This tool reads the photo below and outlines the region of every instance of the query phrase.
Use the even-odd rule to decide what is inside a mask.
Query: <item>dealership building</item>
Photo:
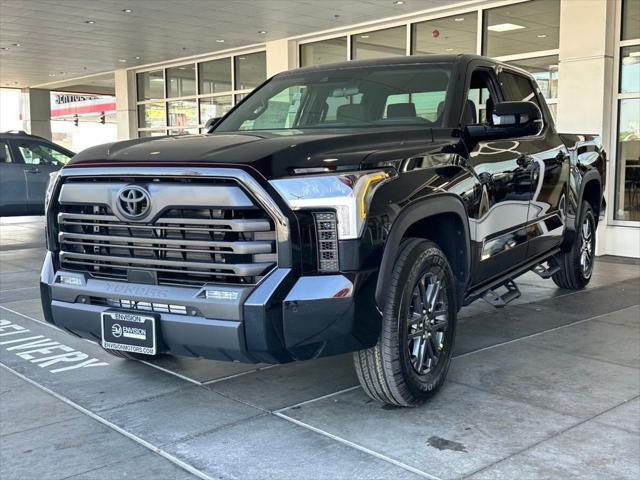
[[[410,55],[469,53],[490,56],[533,73],[561,132],[599,134],[609,154],[606,187],[607,210],[604,228],[599,229],[599,254],[640,257],[640,0],[549,0],[489,1],[405,0],[298,1],[258,0],[251,2],[107,2],[98,9],[75,5],[47,6],[39,10],[25,2],[0,13],[5,34],[0,40],[0,86],[21,89],[23,126],[33,133],[64,142],[74,132],[86,132],[72,147],[83,148],[92,142],[163,135],[201,133],[208,119],[221,116],[267,78],[279,72],[298,67],[353,60]],[[48,26],[36,34],[36,18],[60,18],[60,32],[66,32],[66,42],[56,51],[54,27]],[[24,30],[39,36],[38,45],[16,39]]]

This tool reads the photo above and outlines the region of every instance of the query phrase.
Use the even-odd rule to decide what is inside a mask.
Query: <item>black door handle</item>
[[[23,170],[25,171],[25,172],[34,174],[41,173],[41,170],[39,168],[35,167],[33,168]]]

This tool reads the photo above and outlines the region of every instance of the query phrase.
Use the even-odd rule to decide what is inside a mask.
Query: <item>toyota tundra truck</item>
[[[245,362],[283,363],[352,352],[355,369],[366,394],[388,405],[413,406],[433,395],[443,384],[452,358],[458,310],[479,298],[501,308],[521,295],[514,279],[530,270],[566,289],[582,289],[590,280],[594,265],[596,229],[604,211],[603,192],[606,156],[596,136],[559,133],[535,79],[523,70],[484,57],[468,55],[434,55],[360,61],[296,69],[271,77],[223,117],[207,123],[207,132],[200,135],[134,139],[93,147],[80,153],[51,179],[46,197],[47,251],[40,280],[43,310],[47,321],[75,335],[95,341],[112,354],[126,358],[147,359],[166,354]]]

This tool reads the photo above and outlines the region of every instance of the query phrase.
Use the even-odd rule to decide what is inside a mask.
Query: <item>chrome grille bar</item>
[[[145,177],[140,181],[151,193],[152,214],[142,221],[128,220],[117,211],[116,194],[122,185],[137,184],[136,179],[109,176],[93,178],[83,177],[70,178],[72,183],[64,184],[58,201],[57,230],[60,266],[66,270],[83,271],[100,278],[128,279],[131,271],[155,272],[154,278],[159,284],[200,285],[208,283],[254,284],[275,267],[278,259],[276,230],[279,224],[243,188],[241,183],[228,178],[216,184],[216,178],[207,179],[204,185],[201,178],[192,180]],[[201,204],[202,194],[207,191],[215,192],[216,203],[212,206]],[[201,194],[193,197],[190,181],[199,182],[196,190]],[[154,205],[154,191],[159,201]],[[95,197],[88,192],[99,192]],[[164,187],[173,194],[167,195]],[[92,204],[94,198],[102,199]],[[180,204],[173,206],[170,201]]]

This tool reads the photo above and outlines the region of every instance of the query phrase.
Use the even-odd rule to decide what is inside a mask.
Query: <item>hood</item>
[[[85,150],[74,157],[67,167],[94,166],[107,166],[127,163],[141,165],[147,164],[174,166],[184,164],[196,164],[210,166],[252,167],[268,179],[291,176],[293,169],[325,167],[344,169],[360,169],[368,157],[375,153],[374,157],[387,160],[405,158],[433,143],[433,131],[427,127],[416,128],[403,126],[386,129],[330,130],[301,131],[297,130],[278,131],[215,133],[211,134],[137,139],[96,146]]]

